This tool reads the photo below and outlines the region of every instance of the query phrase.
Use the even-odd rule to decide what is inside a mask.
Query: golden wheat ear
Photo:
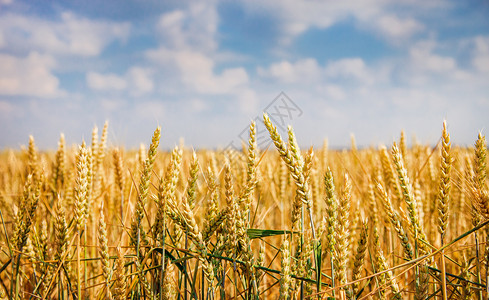
[[[55,197],[57,193],[62,193],[65,182],[66,170],[66,158],[65,139],[64,134],[60,134],[60,139],[58,143],[58,149],[55,155],[54,169],[52,177],[53,191],[53,197]]]
[[[472,204],[477,211],[480,216],[485,220],[489,220],[489,192],[486,190],[482,190],[478,188],[472,187],[471,190],[472,200],[473,198]]]
[[[438,206],[439,220],[438,229],[442,239],[442,242],[445,236],[448,223],[449,203],[449,197],[451,186],[451,180],[450,173],[452,165],[451,149],[450,136],[447,130],[446,120],[443,123],[443,129],[441,143],[442,141],[441,153],[440,180],[438,194],[437,198],[438,200]]]
[[[110,299],[110,285],[109,283],[111,275],[111,269],[109,257],[108,239],[107,226],[105,222],[104,210],[103,206],[103,202],[101,202],[100,211],[100,215],[98,231],[99,252],[100,258],[101,266],[103,277],[105,280],[106,297]]]
[[[474,171],[474,181],[477,188],[482,189],[486,186],[487,169],[487,164],[486,160],[487,154],[487,145],[485,137],[480,131],[478,137],[475,143]]]
[[[115,300],[122,300],[126,299],[126,279],[127,281],[126,275],[124,257],[121,247],[117,247],[117,257],[115,260],[114,281],[112,288],[112,294]]]
[[[353,262],[352,281],[354,282],[361,278],[362,272],[364,268],[365,255],[367,251],[368,235],[368,227],[367,222],[365,219],[361,224],[361,229],[357,247],[354,257]],[[354,297],[358,294],[359,290],[360,282],[352,283],[351,291],[349,297]]]
[[[287,239],[284,239],[282,246],[280,250],[281,254],[281,270],[280,275],[281,273],[280,284],[280,290],[279,299],[288,299],[290,292],[289,288],[290,288],[292,278],[291,277],[291,259],[290,254],[289,243]]]

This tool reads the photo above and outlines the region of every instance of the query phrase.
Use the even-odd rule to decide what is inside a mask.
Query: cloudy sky
[[[136,148],[141,142],[148,143],[156,125],[162,125],[162,147],[173,147],[183,136],[186,144],[201,147],[223,146],[237,140],[250,121],[267,110],[279,125],[292,124],[302,146],[320,145],[325,137],[333,148],[347,146],[353,133],[359,145],[390,144],[404,128],[408,137],[415,135],[422,143],[435,143],[441,134],[442,122],[446,118],[454,143],[472,144],[480,130],[487,134],[489,121],[489,1],[430,0],[296,1],[283,0],[261,1],[198,1],[114,0],[34,1],[0,0],[0,148],[26,145],[30,133],[42,149],[55,148],[61,131],[66,135],[68,143],[80,143],[82,139],[89,140],[92,127],[109,121],[109,144]]]

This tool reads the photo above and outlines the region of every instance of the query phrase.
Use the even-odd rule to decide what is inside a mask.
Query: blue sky
[[[89,140],[94,125],[102,127],[105,120],[109,121],[109,144],[131,148],[148,142],[156,125],[162,126],[162,147],[169,148],[185,138],[185,144],[197,147],[227,146],[231,141],[239,144],[239,135],[251,120],[261,116],[267,106],[270,113],[281,111],[285,116],[284,103],[297,108],[287,117],[276,115],[274,121],[292,124],[302,146],[321,145],[325,137],[332,148],[349,146],[351,133],[355,135],[358,146],[391,144],[403,128],[408,137],[415,135],[420,142],[434,144],[440,137],[443,119],[447,120],[453,143],[472,145],[481,129],[486,134],[489,123],[489,1],[400,0],[328,1],[161,1],[151,0],[129,1],[34,1],[0,0],[0,147],[17,147],[27,143],[29,133],[34,136],[39,147],[44,149],[55,148],[61,132],[65,134],[68,144]],[[283,91],[288,98],[276,98]]]

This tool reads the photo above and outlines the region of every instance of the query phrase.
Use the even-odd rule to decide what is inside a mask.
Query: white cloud
[[[0,100],[0,115],[5,116],[9,115],[14,112],[15,108],[9,101],[6,101]]]
[[[112,98],[114,99],[100,99],[100,105],[104,111],[114,112],[121,108],[122,104],[121,103],[123,102],[122,99]]]
[[[152,77],[152,72],[148,69],[143,68],[139,67],[133,67],[129,69],[126,75],[127,81],[130,88],[130,92],[136,95],[140,95],[152,92],[154,88],[154,83]]]
[[[365,83],[368,83],[372,81],[372,77],[363,59],[359,58],[347,58],[330,62],[327,64],[325,73],[327,77],[335,78],[352,79],[358,80]]]
[[[190,107],[192,111],[197,112],[201,112],[206,110],[210,107],[209,106],[206,101],[200,98],[195,98],[190,100]]]
[[[252,114],[257,112],[258,110],[258,106],[259,100],[257,95],[255,91],[251,89],[244,89],[237,94],[237,97],[239,104],[240,111],[247,114]]]
[[[180,10],[177,10],[164,14],[161,16],[157,25],[157,28],[164,40],[169,44],[174,47],[181,48],[185,46],[185,39],[182,32],[182,28],[185,15],[184,11]]]
[[[196,92],[206,94],[221,94],[232,93],[247,84],[249,80],[247,72],[244,68],[231,68],[225,69],[219,74],[214,74],[214,69],[215,65],[213,60],[202,53],[193,51],[185,50],[180,51],[170,50],[164,47],[154,50],[149,50],[146,54],[149,59],[166,67],[174,68],[179,73],[182,83]]]
[[[148,100],[146,101],[139,101],[135,103],[134,111],[136,116],[146,120],[152,120],[156,123],[163,120],[167,109],[165,105],[162,101],[154,100]],[[165,129],[163,127],[163,132]]]
[[[291,43],[295,38],[312,28],[325,29],[345,20],[353,19],[361,30],[369,30],[378,33],[389,42],[396,44],[409,40],[412,35],[426,28],[416,17],[416,13],[424,13],[431,10],[438,9],[447,4],[439,1],[411,1],[397,2],[385,0],[345,1],[321,1],[307,0],[303,1],[283,0],[268,1],[249,0],[241,2],[250,13],[255,13],[258,6],[261,11],[265,11],[274,16],[279,23],[282,35],[280,39],[281,43],[286,45]],[[396,15],[396,12],[407,10],[414,12],[413,17],[405,18]]]
[[[325,85],[320,87],[319,90],[323,93],[325,98],[328,99],[338,100],[342,100],[346,99],[346,93],[342,87],[338,85],[328,84]]]
[[[100,91],[125,91],[134,96],[140,96],[152,92],[154,88],[154,83],[152,77],[152,71],[148,69],[136,66],[129,69],[124,75],[119,75],[111,73],[105,74],[94,72],[88,72],[86,76],[86,81],[89,88]]]
[[[278,16],[282,30],[281,44],[290,44],[294,38],[311,28],[325,29],[333,25],[337,22],[349,16],[353,11],[357,10],[361,12],[368,12],[370,5],[363,5],[364,3],[368,4],[369,1],[357,2],[356,5],[351,5],[344,1],[304,1],[298,2],[290,0],[278,0],[276,1],[243,1],[243,4],[250,9],[250,6],[256,7],[260,7],[273,13],[273,15]]]
[[[394,75],[399,77],[406,83],[412,85],[431,85],[444,83],[447,86],[461,86],[470,82],[474,83],[480,81],[481,77],[476,75],[474,69],[461,66],[455,57],[445,54],[439,54],[441,50],[446,53],[446,45],[435,40],[421,40],[410,47],[407,57],[398,59],[396,69]],[[458,44],[452,45],[449,47],[461,47],[463,43],[459,42]]]
[[[433,52],[436,47],[436,42],[431,40],[427,41],[423,41],[419,42],[412,47],[409,52],[410,54],[411,66],[421,71],[438,72],[447,72],[455,70],[456,66],[456,62],[454,58],[435,54]]]
[[[479,36],[475,38],[475,43],[474,56],[472,60],[472,63],[475,68],[479,71],[484,72],[489,72],[489,37],[488,37]]]
[[[184,8],[166,13],[161,16],[156,27],[157,31],[160,35],[160,44],[158,48],[146,51],[146,58],[154,63],[158,63],[161,67],[159,71],[167,76],[172,76],[171,80],[176,81],[176,85],[181,85],[187,90],[194,93],[211,95],[220,94],[231,94],[235,95],[243,91],[249,82],[249,78],[245,68],[239,67],[222,69],[219,73],[215,71],[218,59],[223,59],[217,51],[218,44],[216,37],[219,19],[215,0],[206,2],[191,2]]]
[[[367,86],[375,82],[384,80],[386,71],[382,69],[384,67],[376,67],[375,72],[369,68],[363,59],[355,57],[348,58],[330,61],[325,64],[325,66],[320,66],[315,59],[311,58],[302,59],[295,62],[283,61],[271,64],[268,68],[257,67],[257,74],[264,78],[270,78],[281,83],[294,84],[298,84],[303,88],[311,88],[315,89],[320,93],[337,100],[341,100],[345,98],[345,94],[341,86],[354,84],[357,86]],[[376,75],[376,81],[373,77],[374,72]],[[335,84],[330,83],[334,80]]]
[[[87,83],[90,88],[96,90],[123,90],[127,88],[127,83],[125,79],[115,74],[102,74],[94,72],[89,72],[86,77]]]
[[[51,69],[55,66],[55,62],[53,58],[49,56],[40,54],[36,52],[31,52],[26,58],[19,58],[5,54],[0,54],[0,86],[0,94],[7,95],[26,95],[40,97],[55,97],[65,94],[59,88],[59,81],[57,77],[51,73]]]
[[[374,24],[383,36],[392,41],[402,41],[407,39],[416,33],[424,29],[424,25],[412,18],[408,18],[402,19],[394,15],[384,15],[377,19],[376,19]]]
[[[287,61],[281,61],[281,62],[272,64],[269,68],[265,69],[260,66],[257,70],[258,75],[265,77],[270,77],[281,81],[287,83],[291,83],[304,82],[311,83],[316,82],[319,78],[321,74],[321,69],[318,65],[316,60],[311,58],[299,60],[293,64]]]
[[[94,56],[99,55],[104,48],[110,43],[115,40],[124,40],[128,37],[130,26],[128,23],[119,23],[108,21],[97,21],[79,17],[72,13],[68,12],[63,12],[59,21],[45,20],[31,16],[26,16],[11,14],[4,15],[0,20],[0,31],[3,36],[6,45],[13,49],[22,50],[30,50],[34,49],[38,51],[53,54],[88,56]]]
[[[193,2],[184,10],[177,10],[166,13],[161,16],[157,25],[157,29],[165,46],[172,49],[198,49],[205,52],[212,51],[217,48],[217,44],[215,40],[215,36],[217,31],[218,17],[217,10],[214,1],[207,1],[205,2]]]

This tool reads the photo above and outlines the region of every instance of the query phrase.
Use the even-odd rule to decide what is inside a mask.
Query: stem
[[[19,270],[20,266],[21,252],[19,252],[19,253],[17,256],[17,261],[15,265],[15,297],[14,295],[10,295],[14,298],[12,299],[17,299],[17,297],[19,294],[20,285],[19,282]]]
[[[84,268],[84,286],[87,287],[88,285],[88,280],[87,261],[87,246],[86,248],[87,242],[87,234],[86,234],[82,237],[84,237],[83,251],[84,259],[84,264],[83,262]],[[85,222],[85,228],[84,232],[87,232],[87,225]]]
[[[441,288],[442,292],[442,298],[443,300],[447,300],[447,288],[446,272],[445,259],[444,250],[442,250],[441,253],[441,273],[442,284]],[[443,248],[444,243],[443,236],[441,238],[441,245]]]
[[[419,266],[420,265],[416,264],[414,269],[415,271],[415,289],[417,295],[419,292]],[[414,226],[414,233],[415,251],[415,258],[416,260],[419,256],[418,247],[418,232],[416,226]]]
[[[236,300],[239,294],[238,289],[237,276],[236,269],[237,271],[236,260],[236,256],[237,255],[233,254],[233,271],[234,289],[234,293],[233,298]]]
[[[321,300],[320,292],[321,294],[321,276],[322,254],[322,250],[321,241],[316,239],[314,241],[314,254],[316,265],[316,283],[318,296],[316,297]]]
[[[477,282],[480,286],[481,282],[481,270],[479,256],[479,245],[477,232],[474,232],[476,251],[476,259],[477,265],[476,263],[477,269]],[[482,296],[481,290],[479,289],[477,289],[478,299],[481,300],[483,299]]]
[[[160,287],[163,287],[164,274],[166,265],[165,262],[165,233],[166,229],[165,222],[165,216],[163,219],[163,227],[161,237],[161,243],[162,251],[161,260],[161,264],[160,283]],[[164,294],[160,292],[160,300],[162,300],[163,295]]]
[[[226,299],[225,284],[225,275],[226,261],[222,262],[221,261],[222,266],[221,283],[221,300]]]
[[[136,258],[139,263],[140,259],[140,224],[139,222],[137,229],[137,233],[136,250]],[[141,294],[141,283],[142,282],[138,281],[137,290],[137,292],[138,298]],[[136,270],[139,274],[140,271],[138,267],[136,265]]]
[[[304,213],[304,206],[302,203],[301,208],[301,225],[300,223],[301,228],[300,243],[300,247],[301,255],[303,255],[304,247],[304,218],[305,220]],[[304,283],[305,282],[301,280],[300,283],[300,299],[303,299]],[[313,223],[311,218],[311,224]]]
[[[187,290],[188,279],[186,278],[185,277],[184,286],[184,291],[185,291],[184,295],[184,299],[186,300],[188,299]],[[187,234],[187,230],[186,228],[185,235],[185,249],[188,250],[188,243]],[[184,269],[186,273],[187,271],[187,260],[185,260],[184,263]]]
[[[332,251],[330,252],[331,266],[331,277],[332,285],[331,283],[332,289],[333,287],[332,294],[333,298],[335,298],[335,282],[334,261],[333,254],[334,256],[334,251]]]
[[[485,287],[486,293],[486,298],[489,297],[489,263],[487,255],[485,255],[485,275],[486,289]],[[486,235],[486,249],[488,248],[487,244],[489,241],[488,237]]]
[[[77,233],[77,292],[78,300],[81,300],[81,276],[80,271],[81,267],[80,254],[80,236],[81,234],[79,230]]]
[[[202,299],[205,299],[205,281],[204,266],[202,266],[201,275],[201,287],[202,295]],[[208,296],[208,293],[207,294]]]

